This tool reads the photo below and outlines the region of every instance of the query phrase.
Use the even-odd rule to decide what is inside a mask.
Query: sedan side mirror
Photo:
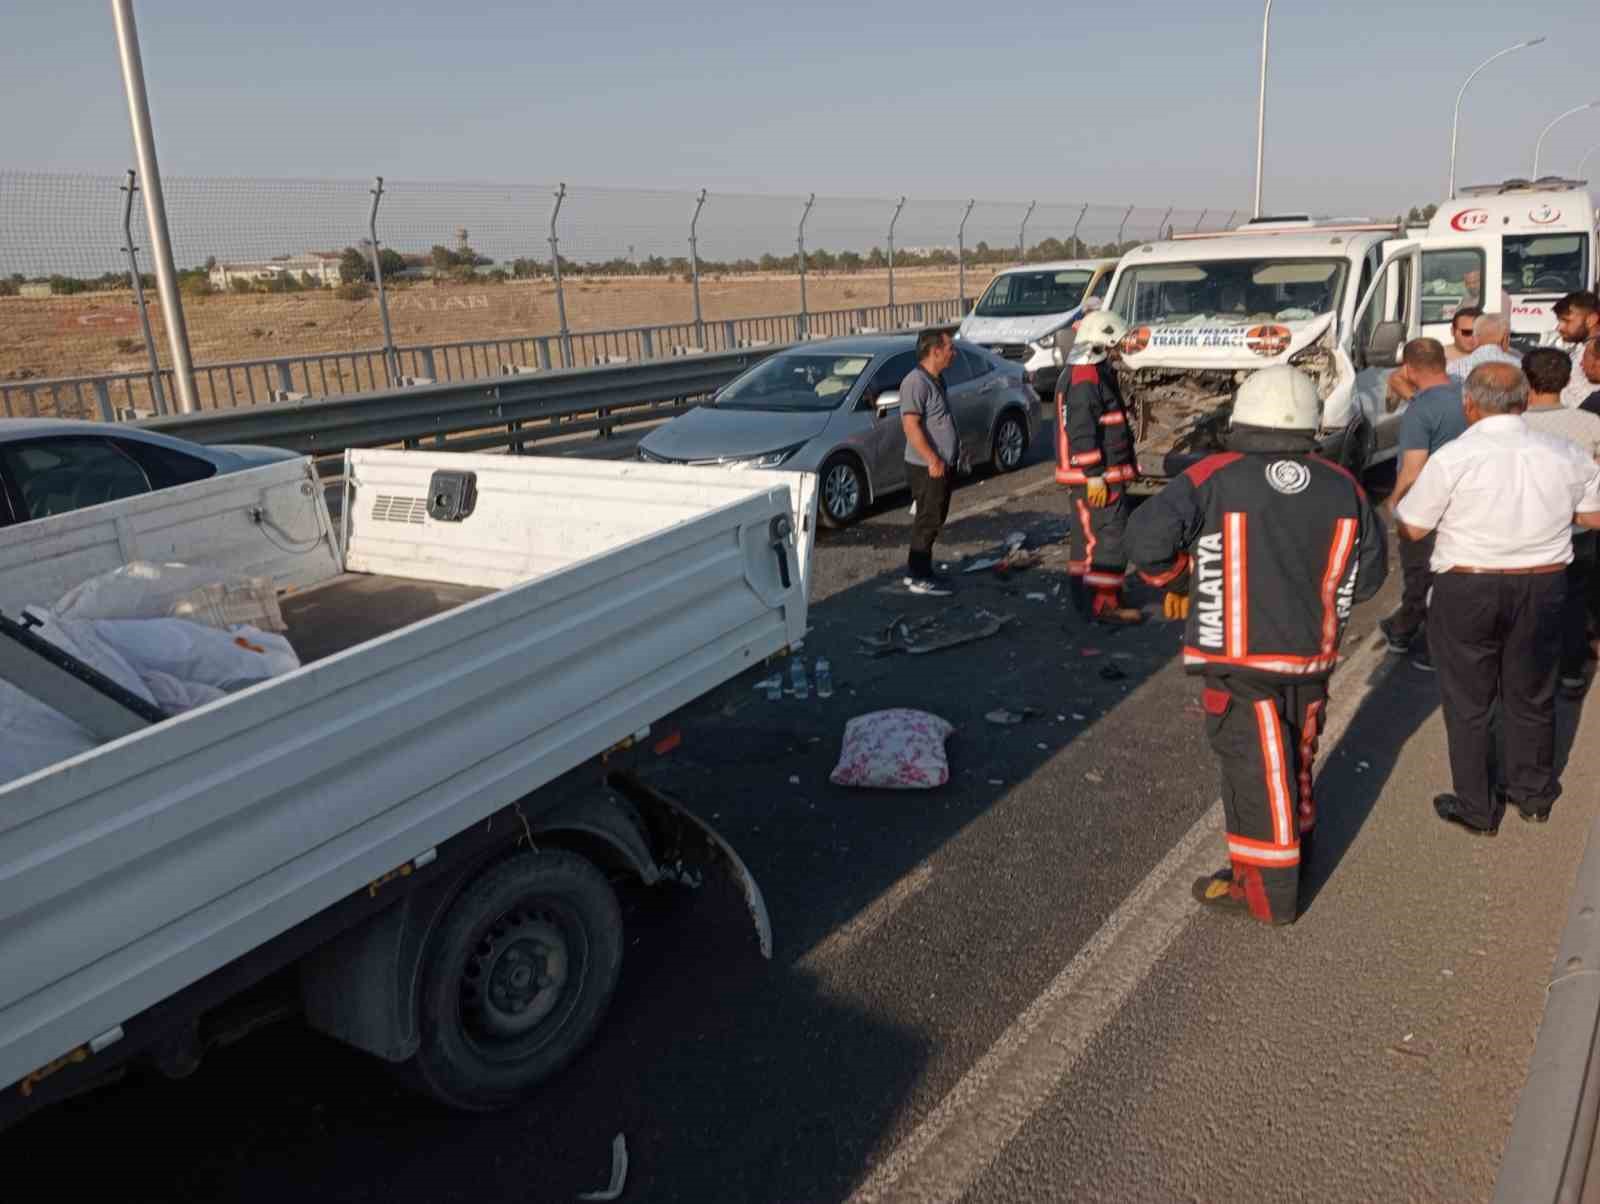
[[[876,416],[880,418],[885,417],[891,410],[896,409],[900,406],[900,392],[894,388],[884,391],[878,395],[874,403]]]
[[[1406,324],[1399,321],[1387,321],[1377,324],[1365,348],[1365,357],[1369,367],[1393,367],[1399,363],[1400,354],[1406,340]]]

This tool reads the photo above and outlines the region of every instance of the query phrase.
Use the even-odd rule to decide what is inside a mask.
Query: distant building
[[[53,285],[45,280],[38,282],[24,282],[19,287],[19,295],[24,298],[47,298],[53,295]]]
[[[340,254],[332,252],[307,252],[296,256],[285,256],[263,261],[217,263],[209,273],[210,283],[219,290],[227,290],[236,281],[255,283],[269,282],[278,277],[291,274],[297,281],[306,274],[319,285],[330,287],[343,283]]]

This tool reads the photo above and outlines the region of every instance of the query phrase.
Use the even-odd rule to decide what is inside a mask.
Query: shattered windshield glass
[[[1176,324],[1202,321],[1209,322],[1307,321],[1338,307],[1348,267],[1343,259],[1262,258],[1150,264],[1123,271],[1110,307],[1132,325]]]

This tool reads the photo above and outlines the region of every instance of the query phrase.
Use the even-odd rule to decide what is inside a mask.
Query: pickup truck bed
[[[355,450],[347,454],[342,540],[335,533],[310,463],[290,461],[0,531],[0,609],[52,602],[74,584],[128,561],[181,562],[273,577],[286,591],[280,600],[303,668],[108,743],[0,788],[0,1088],[83,1050],[86,1057],[116,1045],[128,1021],[517,802],[536,818],[537,790],[803,636],[815,482],[813,476],[483,455]],[[434,518],[439,471],[474,475],[477,496],[463,518]]]

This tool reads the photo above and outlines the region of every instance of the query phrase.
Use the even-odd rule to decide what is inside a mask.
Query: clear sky
[[[897,195],[1230,206],[1250,201],[1261,0],[976,3],[936,0],[760,6],[715,0],[360,2],[353,0],[143,0],[137,7],[162,167],[170,175],[579,182],[584,184],[879,197]],[[1589,0],[1347,0],[1343,5],[1275,0],[1268,110],[1266,208],[1380,214],[1443,196],[1451,106],[1465,73],[1499,47],[1543,32],[1550,42],[1499,61],[1474,83],[1464,106],[1460,177],[1469,183],[1527,173],[1538,128],[1564,108],[1600,97],[1600,6]],[[7,125],[1,169],[119,173],[132,158],[108,4],[91,0],[8,0],[0,9]],[[1600,108],[1564,122],[1546,143],[1546,169],[1571,173],[1600,136]]]

